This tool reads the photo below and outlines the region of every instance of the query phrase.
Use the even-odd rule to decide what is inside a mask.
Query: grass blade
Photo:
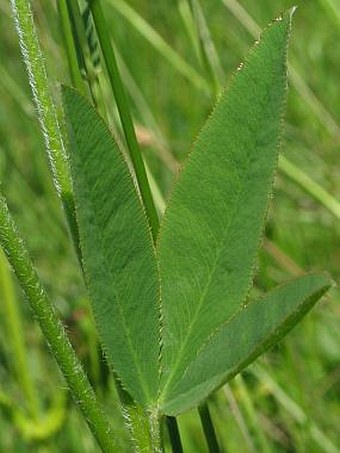
[[[270,375],[265,369],[259,366],[251,367],[251,371],[257,378],[272,394],[292,417],[297,422],[302,425],[306,425],[309,427],[310,435],[321,450],[327,453],[339,453],[340,451],[339,447],[333,443],[315,423],[311,421],[307,413],[305,413],[301,407],[288,395]]]
[[[216,435],[215,430],[207,403],[200,405],[198,409],[201,421],[208,447],[210,453],[219,453],[220,451]]]
[[[289,69],[290,77],[293,85],[297,91],[309,106],[315,115],[329,132],[337,137],[340,137],[340,128],[339,126],[331,114],[313,92],[306,83],[294,67],[290,66]],[[244,26],[256,40],[261,30],[259,26],[237,0],[221,0],[222,2]]]
[[[208,70],[212,75],[214,83],[216,88],[217,93],[223,85],[225,77],[223,69],[217,52],[208,27],[201,5],[199,0],[190,0],[194,16],[202,50],[203,59]]]
[[[279,167],[282,172],[289,178],[297,184],[306,192],[311,196],[323,206],[334,216],[338,219],[340,219],[340,203],[330,194],[321,186],[311,178],[303,171],[283,156],[280,157],[279,163]]]
[[[256,442],[256,449],[254,446],[253,451],[255,452],[260,450],[263,453],[273,453],[273,449],[271,447],[259,418],[258,409],[255,402],[252,394],[248,390],[241,373],[235,377],[232,383],[232,386],[230,386],[229,390],[239,397],[240,404],[245,414],[248,426],[251,430],[253,434],[254,438]],[[226,390],[228,388],[228,384],[225,387]]]
[[[180,435],[178,424],[175,417],[169,416],[167,417],[166,418],[166,422],[168,429],[171,444],[173,453],[183,453],[183,448]]]
[[[172,66],[200,90],[209,95],[210,93],[210,87],[204,78],[181,57],[178,53],[174,51],[156,31],[129,5],[125,2],[120,0],[105,0],[132,24],[131,25],[168,61],[169,61]]]
[[[69,69],[73,86],[80,92],[84,95],[86,94],[84,81],[83,81],[78,62],[78,59],[76,49],[74,42],[74,35],[72,29],[72,23],[70,19],[70,10],[68,6],[67,0],[61,0],[57,3],[61,26],[62,29]]]

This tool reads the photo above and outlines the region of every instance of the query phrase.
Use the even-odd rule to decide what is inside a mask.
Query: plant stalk
[[[122,406],[122,410],[130,436],[132,443],[137,451],[150,451],[157,453],[162,452],[162,446],[160,432],[160,423],[158,413],[153,414],[134,402],[126,392],[122,388],[118,379],[115,378],[115,383]],[[73,37],[74,41],[71,45],[75,48],[77,44],[74,40],[78,39],[81,46],[81,51],[85,53],[87,44],[85,30],[82,25],[82,19],[79,6],[76,0],[68,0],[69,12],[72,16],[75,25],[77,38]],[[84,70],[88,71],[86,64]],[[93,347],[90,351],[94,352]],[[90,82],[90,75],[88,79]]]
[[[251,373],[258,379],[262,386],[264,386],[277,401],[298,424],[308,427],[309,434],[317,446],[316,449],[321,448],[319,449],[327,453],[339,453],[338,446],[333,443],[333,440],[329,439],[320,428],[316,425],[314,421],[310,419],[310,415],[306,414],[298,404],[282,389],[271,375],[261,366],[254,366],[250,368]]]
[[[159,226],[159,219],[152,196],[141,152],[138,144],[134,127],[124,87],[120,76],[114,51],[106,25],[104,15],[99,0],[90,0],[89,4],[101,46],[111,85],[117,105],[126,141],[136,176],[137,182],[144,205],[154,241],[156,240]]]
[[[201,62],[211,82],[215,89],[217,95],[224,83],[224,72],[212,38],[199,0],[187,0],[190,4],[194,22],[196,25],[196,31],[200,48]]]
[[[235,377],[233,381],[233,385],[235,389],[239,396],[240,403],[241,403],[247,417],[248,421],[248,425],[251,430],[251,427],[257,442],[257,446],[260,451],[264,453],[271,453],[272,450],[268,441],[265,433],[262,427],[251,397],[249,393],[241,373]]]
[[[122,410],[126,425],[130,434],[130,439],[134,447],[137,452],[163,453],[160,425],[160,416],[157,410],[152,411],[146,409],[134,401],[131,397],[122,387],[115,375],[115,383],[119,398],[122,404]]]
[[[321,186],[298,167],[291,162],[283,156],[281,156],[279,162],[279,168],[284,174],[298,185],[311,196],[323,206],[334,216],[340,221],[340,203],[330,194]]]
[[[81,256],[79,244],[78,229],[76,221],[72,186],[67,157],[58,120],[55,106],[49,92],[47,74],[43,56],[36,30],[29,0],[10,0],[15,24],[19,39],[20,48],[26,68],[32,92],[34,102],[36,106],[39,120],[52,172],[53,180],[57,192],[61,199],[78,256]]]
[[[61,370],[68,385],[72,395],[99,444],[105,453],[115,451],[116,443],[109,424],[101,406],[97,400],[95,394],[67,336],[64,328],[51,303],[33,266],[28,252],[13,220],[9,212],[5,199],[0,194],[0,243],[8,259],[30,304],[32,310],[48,343],[49,347]]]
[[[63,33],[66,54],[72,82],[73,85],[81,94],[86,95],[85,85],[79,68],[77,54],[73,37],[72,24],[70,18],[70,11],[66,0],[59,0],[57,3],[61,26]]]
[[[208,447],[210,453],[219,453],[220,451],[215,431],[207,403],[204,403],[198,407],[199,414],[204,432]]]
[[[168,430],[173,453],[183,453],[183,448],[182,444],[179,430],[178,425],[176,418],[171,416],[167,416],[166,418],[166,422]]]
[[[106,0],[107,3],[118,11],[132,26],[170,63],[171,67],[176,69],[181,74],[199,90],[209,97],[211,93],[210,86],[202,75],[197,72],[193,67],[188,64],[186,60],[182,57],[162,38],[160,34],[153,29],[148,22],[139,15],[126,1],[118,0]]]

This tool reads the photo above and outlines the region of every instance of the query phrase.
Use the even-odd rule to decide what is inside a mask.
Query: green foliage
[[[271,292],[259,301],[244,305],[251,285],[273,178],[281,136],[281,122],[286,90],[286,55],[291,23],[291,11],[270,26],[222,96],[199,136],[176,186],[163,220],[157,248],[160,270],[161,308],[158,304],[158,283],[155,257],[145,215],[126,165],[107,128],[94,109],[73,90],[63,89],[63,99],[70,140],[71,166],[84,267],[95,316],[107,355],[123,385],[135,400],[146,406],[160,405],[161,413],[177,414],[200,403],[214,390],[241,370],[294,326],[329,287],[329,278],[313,275],[302,278]],[[159,360],[160,342],[159,331],[162,337],[161,364]],[[162,376],[159,390],[158,385],[159,372]],[[158,326],[160,307],[162,317]]]
[[[160,261],[164,342],[163,351],[163,381],[168,386],[179,380],[202,346],[223,323],[231,317],[245,299],[251,285],[256,256],[258,249],[273,178],[281,135],[281,120],[286,88],[286,51],[290,28],[290,15],[286,14],[284,19],[270,27],[263,37],[260,44],[254,48],[242,69],[237,72],[229,88],[224,93],[201,133],[176,186],[168,209],[165,214],[158,248]]]
[[[268,293],[262,298],[246,305],[234,314],[209,340],[192,360],[188,368],[173,388],[164,404],[163,409],[166,413],[176,414],[192,407],[200,402],[207,395],[233,377],[241,370],[255,359],[265,350],[283,337],[306,313],[330,287],[330,280],[325,276],[310,275],[293,281]]]
[[[124,159],[107,128],[94,109],[82,98],[72,90],[64,88],[63,98],[70,142],[71,171],[73,176],[76,207],[82,253],[87,284],[93,303],[93,311],[108,359],[119,376],[124,388],[138,401],[146,405],[155,400],[157,393],[159,350],[158,303],[158,281],[156,261],[146,217]]]
[[[332,10],[321,3],[300,8],[290,62],[291,90],[285,139],[286,156],[279,161],[276,202],[265,232],[263,226],[268,208],[280,140],[286,78],[284,43],[289,33],[289,13],[268,30],[230,83],[200,134],[174,188],[154,253],[148,222],[156,239],[159,220],[151,221],[152,197],[145,201],[148,182],[134,161],[129,134],[123,133],[108,81],[112,82],[114,94],[130,93],[123,103],[116,99],[119,112],[129,116],[130,100],[138,145],[134,148],[141,163],[145,162],[152,194],[159,213],[163,213],[177,167],[203,120],[214,93],[218,93],[229,71],[242,59],[251,35],[257,40],[263,23],[289,6],[288,0],[258,2],[178,0],[176,9],[161,1],[156,7],[145,0],[60,0],[57,22],[55,4],[34,2],[34,17],[30,11],[30,0],[12,0],[1,5],[1,51],[5,57],[0,65],[1,171],[3,187],[38,269],[37,275],[2,197],[0,240],[82,414],[60,396],[67,395],[27,311],[15,313],[20,293],[7,294],[5,283],[0,291],[7,303],[0,303],[0,448],[13,451],[46,449],[96,452],[95,438],[105,451],[131,451],[131,441],[137,450],[153,451],[168,450],[170,440],[174,451],[197,452],[219,451],[218,444],[234,452],[242,443],[248,451],[338,451],[331,438],[336,439],[338,414],[336,375],[338,360],[336,291],[278,346],[241,374],[232,378],[288,332],[331,285],[327,276],[314,274],[282,284],[291,275],[300,275],[307,269],[327,267],[337,277],[338,259],[333,243],[338,237],[339,202],[335,199],[339,181],[335,155],[340,127],[335,122],[337,85],[329,63],[335,68],[334,31],[323,13]],[[87,283],[100,338],[113,373],[104,364],[77,264],[56,197],[51,196],[52,180],[46,170],[38,134],[31,121],[34,113],[15,51],[18,42],[9,25],[9,3],[12,7],[23,55],[54,174],[54,181],[64,206]],[[109,127],[77,92],[65,88],[64,100],[69,136],[69,160],[64,148],[64,129],[60,129],[48,88],[47,72],[59,80],[71,80],[73,87],[90,99]],[[48,294],[55,301],[73,345],[87,373],[83,370],[53,310]],[[110,130],[133,164],[128,170]],[[122,76],[111,71],[115,52]],[[225,382],[229,383],[202,404],[202,400]],[[198,428],[198,413],[187,409],[198,405],[203,428]],[[161,431],[165,413],[170,439]],[[313,73],[304,79],[303,69],[313,67]],[[107,407],[112,432],[101,407]],[[37,36],[41,37],[46,59],[42,55]],[[75,190],[77,222],[75,216],[72,184]],[[78,248],[78,225],[83,249]],[[262,95],[266,86],[274,95]],[[259,139],[269,145],[259,148]]]

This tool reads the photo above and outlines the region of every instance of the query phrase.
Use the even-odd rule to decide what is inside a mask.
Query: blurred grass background
[[[292,6],[289,1],[251,0],[217,0],[201,1],[202,11],[218,56],[213,69],[198,58],[199,52],[186,0],[150,2],[146,0],[102,0],[107,20],[121,58],[120,62],[145,158],[155,181],[157,201],[160,208],[171,192],[178,163],[183,161],[213,104],[218,83],[228,81],[258,34],[258,27],[264,27],[283,10]],[[327,270],[339,284],[340,278],[340,175],[339,154],[340,132],[340,56],[338,43],[340,36],[340,0],[297,1],[290,53],[291,75],[284,141],[284,156],[276,180],[275,198],[272,203],[255,283],[260,292],[307,270]],[[218,438],[226,451],[335,452],[340,450],[340,318],[339,291],[336,287],[288,337],[235,380],[212,397],[210,405]],[[73,343],[86,366],[92,381],[105,404],[121,439],[121,452],[130,451],[113,384],[100,355],[81,277],[62,213],[51,180],[42,139],[31,100],[29,87],[10,13],[8,0],[0,2],[0,178],[3,192],[26,240],[42,280],[66,323]],[[2,255],[0,261],[0,451],[93,452],[98,450],[84,422],[67,395],[65,386]],[[69,76],[56,3],[33,0],[33,4],[41,42],[45,53],[52,90],[58,100],[58,83],[69,83]],[[207,452],[197,412],[193,411],[180,417],[179,424],[186,452]],[[117,129],[115,111],[103,69],[99,75],[106,112],[113,129]]]

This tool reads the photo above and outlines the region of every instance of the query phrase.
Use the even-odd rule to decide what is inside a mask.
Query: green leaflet
[[[162,223],[157,249],[159,260],[162,303],[162,342],[160,336],[158,270],[147,220],[127,167],[104,122],[83,98],[70,89],[63,88],[63,98],[71,148],[71,168],[85,273],[97,324],[107,356],[124,387],[137,402],[147,408],[157,403],[162,413],[174,415],[198,404],[212,391],[235,375],[294,326],[330,286],[329,278],[321,275],[310,275],[290,282],[249,305],[244,305],[251,285],[280,144],[281,121],[286,89],[286,54],[291,22],[291,12],[269,27],[223,95],[203,129],[180,177]],[[160,368],[160,343],[162,351]]]
[[[146,406],[155,401],[158,389],[159,373],[159,335],[158,278],[156,261],[146,217],[126,164],[106,125],[92,107],[74,91],[68,88],[63,88],[63,100],[70,145],[71,166],[77,215],[86,280],[92,302],[94,316],[107,357],[125,388],[135,400]]]
[[[234,314],[245,299],[250,288],[270,193],[272,189],[273,174],[276,167],[280,142],[282,115],[285,99],[287,78],[286,73],[286,54],[291,24],[291,12],[272,24],[263,35],[260,43],[253,48],[244,65],[236,74],[227,90],[222,96],[195,143],[194,149],[179,179],[162,223],[158,251],[160,263],[163,334],[162,394],[165,398],[181,378],[184,371],[213,332]]]
[[[273,344],[285,335],[307,312],[328,289],[331,285],[330,279],[322,275],[307,275],[275,289],[263,297],[242,308],[212,337],[186,371],[182,378],[172,390],[167,399],[162,406],[162,410],[167,414],[177,414],[196,405],[210,393],[224,383],[229,380]]]

